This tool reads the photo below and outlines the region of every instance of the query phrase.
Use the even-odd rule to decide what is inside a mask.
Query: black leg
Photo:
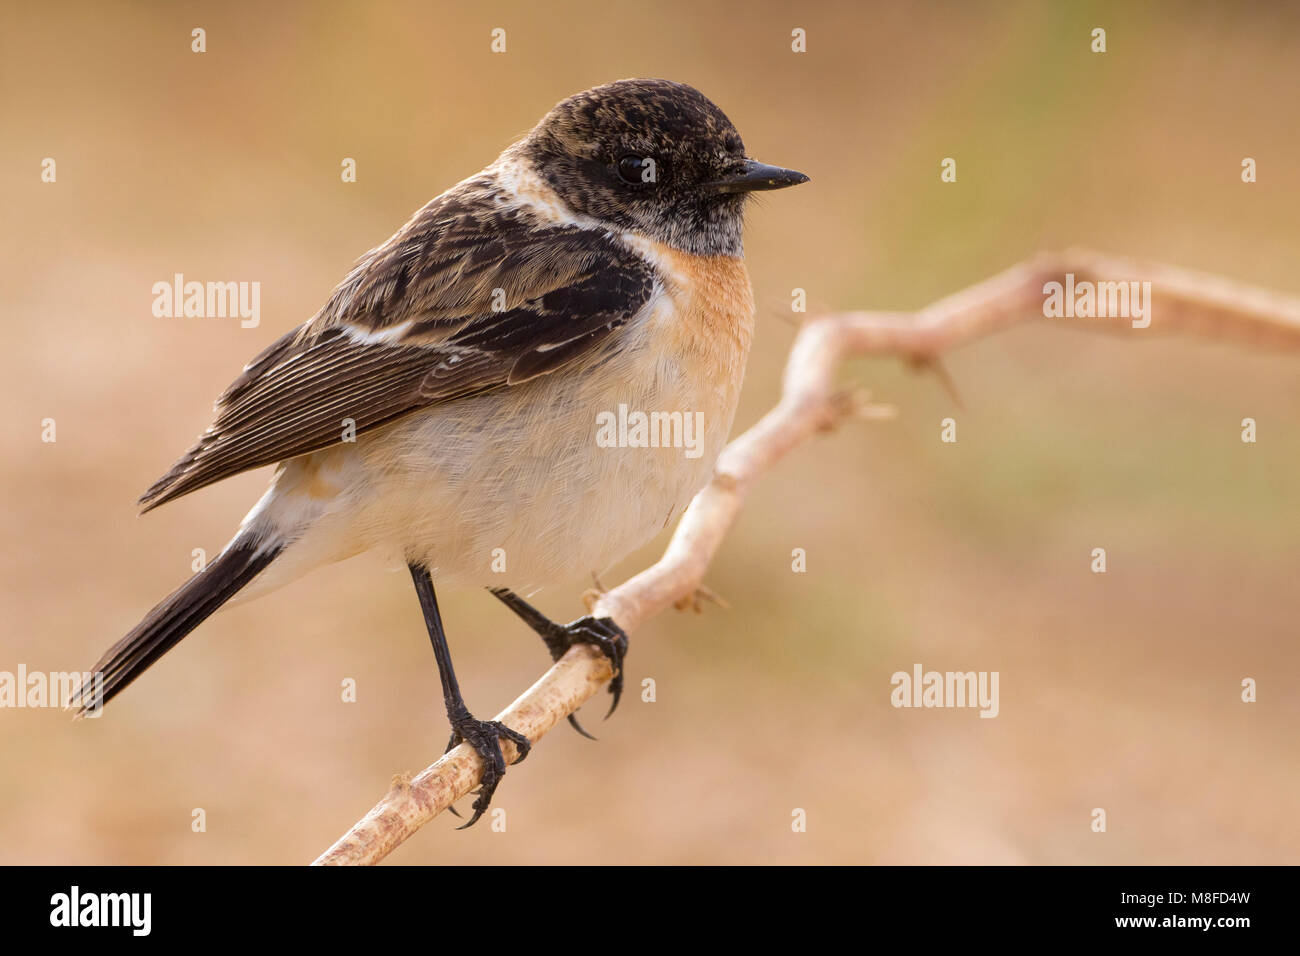
[[[499,739],[504,737],[515,743],[519,752],[516,763],[521,762],[529,753],[530,743],[524,736],[496,721],[480,721],[473,717],[464,703],[453,668],[430,574],[422,565],[412,564],[408,566],[414,582],[438,665],[447,716],[453,732],[447,750],[462,741],[468,742],[483,760],[484,768],[478,795],[472,806],[473,816],[461,829],[472,826],[489,806],[493,793],[505,773],[506,766]]]
[[[615,672],[610,684],[610,692],[613,698],[606,720],[614,712],[620,700],[624,684],[623,662],[628,648],[627,634],[609,618],[598,619],[588,616],[574,621],[567,625],[561,625],[552,621],[509,589],[492,587],[491,592],[542,637],[554,661],[558,660],[572,646],[579,643],[589,643],[600,649],[610,661]],[[584,736],[595,739],[581,727],[575,716],[571,714],[568,719],[571,725]]]

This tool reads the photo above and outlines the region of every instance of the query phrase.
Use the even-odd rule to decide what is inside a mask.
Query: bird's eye
[[[659,176],[659,170],[655,159],[651,157],[629,154],[621,157],[617,163],[617,171],[620,178],[626,183],[633,185],[646,185],[658,182]]]

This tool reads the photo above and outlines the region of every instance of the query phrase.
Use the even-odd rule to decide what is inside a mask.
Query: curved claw
[[[525,736],[514,731],[497,722],[493,722],[494,726],[498,728],[501,736],[505,736],[515,744],[518,752],[516,758],[511,764],[512,766],[522,763],[531,752],[531,743]]]
[[[474,825],[481,817],[489,805],[491,798],[494,793],[498,781],[494,781],[492,788],[485,791],[481,786],[478,797],[474,802],[472,806],[474,814],[467,822],[456,828],[458,830],[464,830]]]
[[[581,736],[594,741],[598,739],[583,728],[577,719],[576,714],[569,714],[567,719],[569,723]]]
[[[506,763],[500,741],[503,737],[514,743],[519,753],[512,765],[522,762],[530,752],[531,743],[525,736],[497,721],[479,721],[466,714],[453,732],[448,751],[459,742],[468,742],[482,759],[484,766],[482,779],[472,806],[473,814],[469,820],[456,829],[465,829],[476,823],[488,808],[495,791],[506,771]],[[447,807],[455,816],[460,817],[453,806]]]
[[[610,682],[610,692],[612,696],[611,704],[604,718],[606,721],[614,713],[618,706],[621,699],[623,688],[623,675],[621,669]]]
[[[608,719],[615,711],[620,703],[624,687],[624,661],[628,648],[628,640],[625,632],[609,618],[589,619],[577,623],[591,624],[590,630],[595,632],[597,636],[592,642],[606,655],[615,671],[608,688],[613,699],[604,719]]]
[[[578,643],[591,644],[601,651],[610,662],[614,672],[609,687],[613,699],[604,719],[608,719],[618,707],[624,687],[624,660],[628,647],[628,640],[625,632],[611,619],[586,617],[573,622],[563,628],[568,647]]]
[[[624,662],[629,642],[626,634],[610,617],[596,618],[590,615],[563,625],[551,621],[537,609],[506,588],[491,588],[491,593],[504,603],[541,636],[553,660],[558,662],[574,644],[585,643],[597,647],[611,663],[613,675],[609,686],[613,699],[605,718],[611,717],[620,703],[624,685]],[[582,727],[574,715],[569,715],[568,721],[577,732],[589,739],[597,739]]]
[[[492,797],[504,774],[505,763],[498,741],[493,737],[495,754],[483,755],[486,764],[481,784],[471,808],[474,812],[469,821],[456,828],[460,830],[467,829],[475,824],[489,807]],[[491,755],[491,762],[487,762]]]

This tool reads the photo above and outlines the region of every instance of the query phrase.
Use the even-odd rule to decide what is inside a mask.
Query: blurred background
[[[809,172],[811,184],[758,202],[745,239],[760,316],[736,433],[772,406],[795,327],[790,290],[806,288],[811,310],[918,308],[1044,249],[1083,244],[1300,294],[1299,16],[1274,4],[709,4],[665,0],[652,4],[10,4],[0,36],[0,287],[5,439],[1,670],[83,670],[189,573],[193,548],[217,551],[264,487],[270,470],[242,475],[138,519],[134,499],[208,424],[211,402],[254,353],[313,314],[354,261],[432,196],[484,165],[564,95],[623,76],[664,76],[696,85],[730,114],[754,156]],[[965,406],[959,410],[936,378],[889,360],[854,363],[844,374],[900,408],[895,422],[846,426],[799,449],[758,485],[706,580],[732,608],[664,615],[633,635],[628,700],[602,725],[604,697],[583,712],[598,744],[558,727],[497,791],[506,833],[441,817],[389,857],[389,863],[1296,863],[1300,857],[1296,602],[1300,599],[1300,356],[1163,336],[1111,337],[1041,322],[958,349],[945,362]],[[0,863],[304,863],[318,855],[385,792],[393,773],[424,768],[447,740],[437,673],[408,577],[362,557],[213,618],[93,721],[73,723],[61,710],[0,709]],[[482,717],[500,710],[548,664],[541,642],[484,592],[440,595],[466,700]],[[891,708],[889,676],[918,662],[927,669],[1000,671],[1001,714]],[[151,286],[179,272],[191,279],[261,282],[261,322],[153,317]],[[537,603],[561,621],[583,614],[580,579],[542,592]],[[604,575],[613,584],[656,559],[667,534]],[[959,443],[940,444],[939,420],[957,417]],[[957,158],[958,183],[940,184],[939,161]],[[1089,572],[1092,548],[1107,548],[1109,573]],[[1241,418],[1258,420],[1258,444],[1240,442]],[[1242,157],[1257,158],[1258,183],[1240,182]],[[808,573],[791,573],[791,549],[806,548]],[[357,159],[357,183],[339,181],[343,157]],[[1258,680],[1258,703],[1240,702],[1244,677]],[[506,29],[507,53],[489,52],[492,28]],[[1090,52],[1092,28],[1107,29],[1107,53]],[[57,159],[57,183],[41,183],[42,158]],[[654,704],[634,693],[646,676],[658,683]],[[807,30],[807,53],[790,52],[793,28]],[[206,29],[207,53],[190,52],[193,28]],[[1106,834],[1089,829],[1095,807],[1108,811]],[[807,833],[791,832],[792,809],[807,811]],[[42,419],[57,420],[57,442],[41,442]],[[357,681],[357,702],[340,702],[343,679]],[[193,809],[206,811],[206,833],[191,832]]]

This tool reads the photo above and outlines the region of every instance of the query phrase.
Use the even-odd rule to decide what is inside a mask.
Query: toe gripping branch
[[[554,661],[558,661],[575,644],[589,644],[598,648],[610,662],[614,672],[609,688],[613,701],[604,719],[612,715],[620,702],[624,686],[624,662],[629,645],[626,633],[610,618],[583,617],[565,625],[554,622],[510,590],[496,587],[490,591],[541,637]],[[575,715],[569,714],[568,721],[580,734],[591,739],[596,739],[581,726]]]

